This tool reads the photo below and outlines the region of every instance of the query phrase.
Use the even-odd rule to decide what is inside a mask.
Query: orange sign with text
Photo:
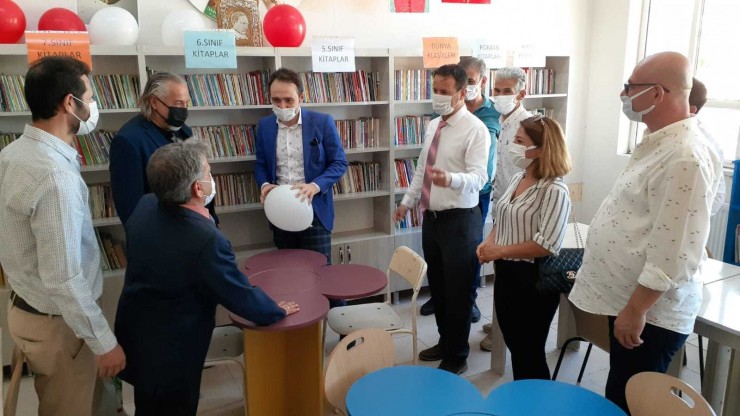
[[[92,64],[88,32],[35,31],[29,31],[25,33],[29,65],[37,60],[47,56],[68,56],[84,62],[92,69]]]
[[[457,64],[459,60],[459,52],[458,39],[455,37],[423,37],[423,68],[437,68],[443,65],[450,64]]]

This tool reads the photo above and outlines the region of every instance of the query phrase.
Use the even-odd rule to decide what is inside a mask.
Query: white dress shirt
[[[77,151],[60,139],[40,129],[27,125],[22,136],[0,152],[0,242],[0,262],[5,270],[10,287],[25,301],[40,312],[62,316],[77,337],[84,340],[96,355],[107,353],[116,346],[117,341],[96,301],[102,295],[103,279],[100,263],[100,252],[93,227],[88,202],[88,187],[80,175]]]
[[[501,123],[501,128],[496,149],[497,154],[496,161],[496,170],[494,180],[492,198],[494,206],[508,188],[512,178],[517,173],[522,170],[514,165],[511,154],[509,150],[522,121],[532,116],[524,107],[522,102],[518,108],[514,110],[508,118]]]
[[[591,313],[617,316],[626,305],[638,284],[664,293],[647,313],[647,323],[685,335],[692,332],[695,318],[702,303],[702,283],[697,272],[706,255],[705,249],[710,227],[710,211],[722,171],[721,161],[699,129],[695,118],[688,118],[653,133],[646,132],[641,143],[635,149],[630,160],[601,206],[591,224],[588,235],[583,262],[569,299],[580,308]]]
[[[711,214],[714,215],[718,213],[722,206],[726,197],[726,185],[723,172],[720,176],[720,181],[719,186],[714,198],[711,211]],[[721,163],[724,163],[723,149],[716,140],[705,128],[700,118],[697,118],[698,126],[700,130],[708,140],[717,154]]]
[[[279,185],[305,183],[304,162],[302,132],[302,113],[299,112],[298,122],[292,126],[288,126],[277,120],[278,129],[276,147],[276,180]]]
[[[496,228],[496,245],[513,245],[533,241],[556,256],[560,250],[565,236],[571,205],[567,186],[561,178],[549,179],[540,179],[532,186],[513,199],[513,195],[525,173],[519,172],[514,175],[508,188],[497,202],[494,212]],[[534,262],[534,259],[503,258],[507,260]]]
[[[484,123],[463,106],[445,121],[449,124],[442,128],[438,144],[435,166],[448,172],[451,177],[450,187],[438,187],[432,183],[430,193],[430,200],[428,209],[436,211],[457,208],[472,208],[479,204],[479,193],[488,179],[487,169],[490,134]],[[401,203],[413,208],[420,200],[427,157],[432,140],[442,118],[438,117],[429,122],[413,179]]]

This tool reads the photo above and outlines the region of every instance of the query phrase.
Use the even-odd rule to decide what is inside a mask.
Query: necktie
[[[420,207],[423,212],[429,207],[430,194],[432,183],[432,169],[436,162],[437,151],[442,128],[446,126],[447,122],[443,120],[440,120],[438,127],[435,133],[427,155],[420,202]]]

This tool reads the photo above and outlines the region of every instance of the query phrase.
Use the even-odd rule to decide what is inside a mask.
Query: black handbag
[[[570,292],[575,282],[576,274],[582,263],[584,252],[584,248],[579,229],[576,223],[573,219],[573,210],[571,210],[570,219],[574,228],[577,248],[562,248],[557,256],[553,255],[537,258],[537,263],[539,267],[539,277],[536,284],[536,288],[542,292],[553,292],[566,294]]]

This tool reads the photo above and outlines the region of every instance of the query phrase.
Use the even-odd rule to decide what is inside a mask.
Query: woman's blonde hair
[[[554,120],[542,115],[537,115],[521,121],[521,125],[527,135],[533,142],[533,144],[541,149],[541,153],[539,158],[534,160],[535,168],[535,175],[539,178],[543,178],[547,179],[565,176],[572,168],[572,164],[565,140],[563,132],[559,124]]]

